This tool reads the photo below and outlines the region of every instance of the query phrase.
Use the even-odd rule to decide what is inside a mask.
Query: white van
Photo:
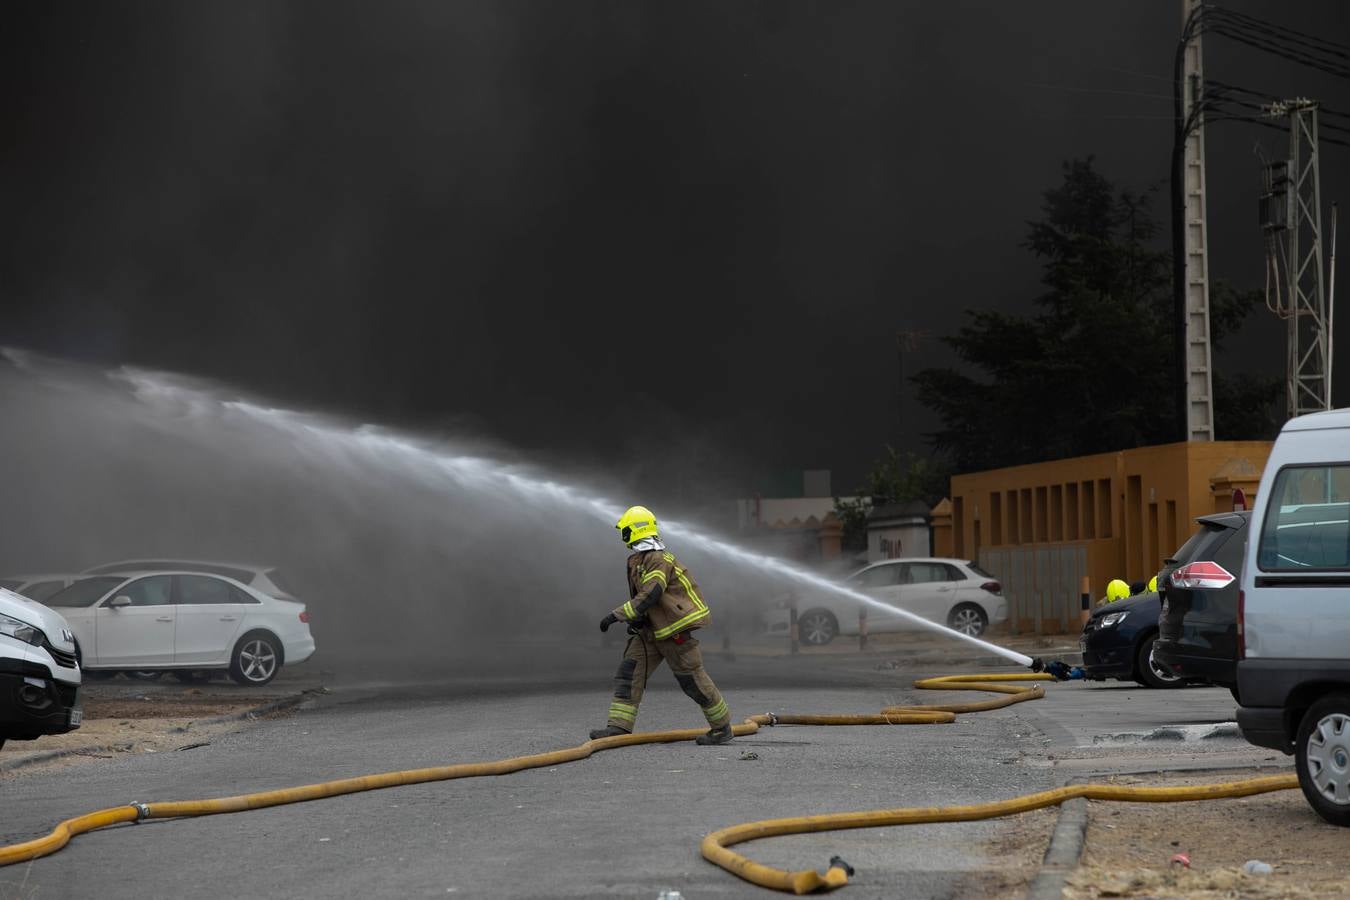
[[[81,675],[74,636],[63,617],[49,608],[8,590],[0,589],[0,748],[8,740],[33,740],[43,735],[66,733],[79,727],[82,715],[78,697]]]
[[[1261,479],[1249,529],[1238,603],[1238,721],[1245,739],[1255,744],[1294,754],[1301,787],[1312,807],[1329,822],[1350,827],[1350,408],[1297,417],[1287,422],[1276,442]]]

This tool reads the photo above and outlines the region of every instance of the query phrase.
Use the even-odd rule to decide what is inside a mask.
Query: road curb
[[[173,734],[186,733],[199,726],[219,724],[242,720],[252,720],[268,714],[297,707],[323,691],[308,689],[296,695],[277,699],[240,712],[197,721],[171,729],[168,733]],[[124,743],[116,743],[43,751],[12,760],[0,761],[0,773],[11,771],[69,756],[74,756],[126,752],[132,745]]]
[[[308,700],[327,692],[326,689],[306,689],[298,694],[282,698],[239,712],[197,721],[171,729],[169,733],[185,733],[199,726],[219,724],[242,720],[252,720],[268,714],[297,707]]]
[[[1086,799],[1076,798],[1060,804],[1060,810],[1056,825],[1038,873],[1029,886],[1026,896],[1027,900],[1060,900],[1068,878],[1076,869],[1083,853],[1088,822],[1088,805]]]

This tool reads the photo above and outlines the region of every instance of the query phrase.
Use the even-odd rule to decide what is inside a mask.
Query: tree
[[[867,476],[866,483],[856,491],[853,499],[835,498],[835,512],[843,524],[843,546],[846,551],[855,552],[866,549],[866,522],[869,509],[873,506],[919,500],[932,507],[947,494],[951,468],[942,457],[920,457],[908,452],[902,454],[887,444],[880,459],[875,460]]]
[[[1029,222],[1025,245],[1042,264],[1043,293],[1036,299],[1036,312],[1026,315],[972,310],[956,334],[943,339],[978,378],[952,368],[925,369],[912,377],[922,403],[937,412],[943,427],[932,436],[937,449],[949,453],[959,470],[976,470],[1168,442],[1177,439],[1171,386],[1173,333],[1170,255],[1156,246],[1160,228],[1151,211],[1152,190],[1141,194],[1119,188],[1097,171],[1091,158],[1064,163],[1062,184],[1044,192],[1041,220]],[[1240,323],[1253,306],[1252,295],[1216,285],[1212,298],[1211,336],[1215,344]],[[1261,397],[1260,391],[1224,392],[1220,397],[1250,402]],[[1230,411],[1220,406],[1215,417],[1221,420]]]

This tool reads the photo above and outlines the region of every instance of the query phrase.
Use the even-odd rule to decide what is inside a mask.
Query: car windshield
[[[1201,528],[1194,533],[1172,556],[1164,561],[1168,564],[1174,564],[1180,561],[1192,561],[1197,551],[1197,547],[1216,531],[1223,531],[1223,527],[1204,522]]]
[[[266,577],[282,592],[288,595],[295,596],[295,590],[289,578],[278,568],[274,568],[266,571]]]
[[[39,582],[29,585],[22,593],[30,599],[45,604],[51,596],[65,588],[64,580],[52,580]]]
[[[86,607],[93,604],[110,590],[126,580],[121,577],[91,577],[75,583],[43,601],[44,605],[51,607]]]
[[[977,575],[985,578],[994,579],[997,577],[983,568],[973,560],[966,563],[966,567],[972,572]]]

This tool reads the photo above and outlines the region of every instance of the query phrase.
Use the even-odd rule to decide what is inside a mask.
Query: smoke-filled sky
[[[487,436],[559,465],[634,470],[635,487],[733,495],[764,471],[834,468],[836,491],[851,488],[886,441],[916,447],[925,426],[911,392],[897,405],[897,330],[926,332],[904,371],[951,361],[935,338],[954,330],[964,308],[1031,309],[1039,269],[1019,243],[1065,158],[1095,154],[1105,174],[1139,188],[1166,180],[1171,140],[1171,69],[1181,5],[1170,0],[995,2],[308,2],[30,3],[8,9],[0,35],[0,198],[0,342],[103,364],[131,363],[213,377],[299,406],[338,411],[365,420]],[[1279,133],[1225,122],[1208,132],[1212,273],[1249,287],[1262,283],[1263,252],[1256,221],[1257,141],[1275,155]],[[1206,41],[1207,75],[1230,83],[1350,109],[1350,83],[1217,37]],[[1229,2],[1224,6],[1337,40],[1350,41],[1341,3]],[[1256,321],[1220,364],[1280,371],[1284,332],[1273,318]],[[1345,189],[1350,148],[1326,147],[1322,171],[1327,201]]]

